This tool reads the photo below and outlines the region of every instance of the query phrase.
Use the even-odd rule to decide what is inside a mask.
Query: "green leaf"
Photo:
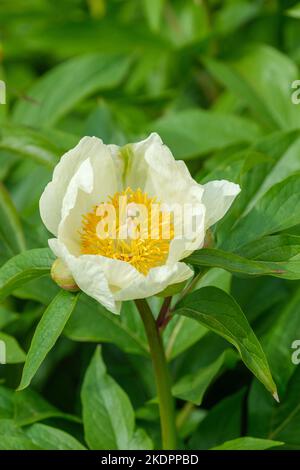
[[[290,8],[285,11],[285,14],[288,16],[293,18],[300,19],[300,3],[297,3],[297,4]]]
[[[233,283],[232,290],[232,294],[241,307],[251,324],[256,321],[264,323],[264,321],[272,323],[272,312],[280,303],[285,301],[288,299],[289,293],[286,283],[279,279],[267,277],[262,278],[257,278],[250,282],[249,279],[241,279],[236,278]],[[259,324],[258,329],[258,333],[260,335],[262,326]]]
[[[215,17],[215,29],[218,34],[224,35],[235,31],[246,23],[255,18],[260,13],[261,5],[254,2],[250,2],[252,3],[241,1],[236,2],[226,2],[221,9],[217,10]]]
[[[14,402],[13,404],[14,391],[8,388],[1,385],[0,386],[0,420],[5,419],[13,418],[14,414]]]
[[[78,299],[78,295],[74,295],[66,291],[61,290],[46,310],[35,331],[25,363],[19,390],[26,388],[29,384],[48,353],[55,344],[74,309]]]
[[[222,444],[218,446],[213,448],[212,450],[263,450],[283,445],[283,442],[255,438],[247,436],[243,437],[229,441],[227,441]]]
[[[241,309],[232,297],[220,289],[213,287],[204,287],[185,297],[177,306],[175,313],[192,318],[201,323],[211,330],[223,337],[236,347],[244,363],[275,397],[277,397],[277,389],[271,375],[266,357],[259,342]]]
[[[83,407],[83,417],[86,441],[92,450],[125,450],[128,448],[134,432],[134,413],[128,397],[116,382],[107,374],[105,366],[101,357],[99,348],[97,348],[86,373],[81,394]]]
[[[166,352],[167,359],[171,360],[178,356],[198,342],[207,334],[208,330],[203,325],[192,319],[185,317],[178,317],[174,316],[168,324],[163,336]],[[221,269],[213,268],[208,271],[200,280],[196,287],[197,288],[203,287],[208,285],[217,287],[229,292],[231,283],[231,274]]]
[[[286,391],[287,385],[297,366],[297,365],[292,362],[291,357],[293,352],[292,345],[295,339],[300,339],[300,320],[299,316],[300,302],[300,290],[299,288],[292,294],[290,294],[289,299],[283,305],[278,307],[278,313],[269,328],[264,338],[264,348],[268,355],[272,371],[278,387],[280,396]]]
[[[134,434],[128,446],[128,450],[153,450],[153,443],[149,437],[143,429],[137,429],[134,433]]]
[[[0,421],[0,450],[40,450],[40,448],[36,446],[16,424],[12,420],[4,419]]]
[[[74,341],[87,342],[112,342],[126,352],[148,356],[149,352],[142,325],[140,318],[133,303],[131,302],[124,302],[121,315],[119,316],[114,315],[98,303],[85,295],[81,295],[79,302],[65,329],[63,334]]]
[[[19,345],[15,338],[4,333],[0,332],[0,340],[1,344],[0,345],[1,353],[2,353],[3,347],[2,345],[4,345],[5,355],[5,364],[13,364],[22,363],[24,362],[26,357],[25,353]],[[2,354],[0,354],[1,358]]]
[[[27,251],[12,258],[0,268],[0,301],[12,293],[16,289],[27,282],[44,275],[50,272],[51,267],[55,258],[50,249],[46,249],[36,249]]]
[[[59,119],[73,108],[78,102],[97,91],[111,89],[119,85],[127,73],[130,62],[125,56],[110,56],[102,54],[90,54],[90,55],[73,58],[66,62],[57,66],[48,72],[38,81],[33,86],[27,93],[30,97],[32,101],[20,101],[17,105],[14,111],[14,121],[18,123],[34,126],[50,126],[56,123]]]
[[[242,207],[243,209],[252,203],[253,199],[260,193],[260,197],[264,192],[263,188],[269,179],[269,187],[290,175],[286,167],[283,178],[279,179],[271,184],[273,168],[282,160],[291,163],[290,161],[296,159],[296,150],[299,134],[299,130],[290,130],[288,131],[276,131],[266,135],[253,142],[249,147],[245,148],[241,145],[219,151],[210,159],[209,172],[201,170],[195,178],[201,183],[217,179],[225,178],[232,181],[237,181],[242,184],[243,190],[239,197],[238,202],[243,202]],[[297,166],[296,161],[293,166]]]
[[[201,267],[216,267],[221,268],[242,277],[272,276],[292,280],[296,280],[300,279],[300,258],[299,254],[300,248],[300,237],[286,234],[265,237],[249,243],[238,250],[238,254],[216,249],[202,249],[194,252],[184,260],[194,266]]]
[[[42,164],[51,169],[58,163],[58,158],[61,154],[62,150],[56,146],[53,142],[45,136],[39,130],[39,132],[27,127],[15,126],[11,127],[1,128],[0,149],[2,149],[32,160],[35,162]]]
[[[197,157],[219,149],[221,149],[240,142],[251,142],[259,136],[259,131],[255,124],[246,119],[226,114],[220,114],[215,112],[196,109],[191,109],[167,115],[157,121],[152,123],[149,130],[158,132],[165,144],[169,146],[177,158],[187,159]]]
[[[83,417],[86,441],[92,450],[124,450],[140,448],[141,444],[149,445],[149,440],[145,438],[145,434],[140,431],[134,433],[135,426],[134,411],[127,395],[114,380],[107,374],[105,366],[100,353],[100,349],[97,348],[85,376],[81,394],[83,409]]]
[[[25,432],[26,434],[35,445],[45,450],[87,450],[79,441],[77,441],[74,437],[62,430],[42,424],[35,424],[28,428]]]
[[[275,277],[281,277],[285,279],[295,280],[299,279],[300,271],[300,237],[283,233],[284,234],[270,236],[251,242],[238,250],[240,254],[259,262],[276,267],[279,272]]]
[[[207,411],[203,409],[199,408],[194,408],[190,413],[185,419],[183,423],[179,423],[178,433],[180,438],[185,439],[193,435],[198,426],[203,420],[207,414]]]
[[[149,25],[153,31],[158,31],[159,27],[165,0],[143,0],[143,3],[146,15]]]
[[[31,248],[47,246],[47,242],[49,237],[41,221],[39,210],[39,203],[41,195],[51,178],[51,172],[44,165],[32,164],[32,162],[23,160],[22,163],[18,165],[18,172],[14,172],[14,185],[12,189],[12,195],[17,209],[22,219],[24,230],[26,230],[26,239],[31,246]],[[40,236],[44,237],[41,242]]]
[[[293,362],[292,357],[297,351],[292,347],[295,340],[300,338],[300,321],[299,317],[300,295],[299,288],[289,295],[290,299],[281,305],[266,334],[264,340],[266,352],[267,351],[274,376],[278,385],[279,393],[281,404],[276,406],[258,383],[254,382],[251,391],[249,399],[249,430],[250,434],[260,437],[270,437],[280,439],[294,447],[300,441],[299,424],[300,420],[299,391],[300,384],[299,365]]]
[[[193,266],[218,267],[240,275],[254,276],[271,275],[285,278],[286,276],[290,279],[290,274],[286,272],[284,267],[271,262],[258,261],[251,259],[244,258],[236,254],[215,249],[202,249],[195,252],[184,260],[188,263],[192,264]]]
[[[176,364],[173,374],[175,383],[183,377],[187,375],[196,376],[199,371],[199,369],[204,370],[208,368],[219,359],[219,357],[226,352],[232,351],[228,355],[224,365],[229,368],[233,365],[235,360],[239,358],[237,354],[233,348],[229,348],[228,342],[220,336],[208,330],[207,333],[196,343],[179,358],[177,360],[174,364]]]
[[[45,305],[49,305],[53,298],[56,296],[60,289],[57,284],[53,282],[52,278],[48,275],[43,275],[43,276],[32,280],[21,286],[21,287],[14,291],[14,296],[23,300],[34,300],[34,301]]]
[[[236,362],[236,356],[233,351],[227,350],[208,366],[201,368],[197,371],[183,376],[179,380],[173,387],[172,392],[174,396],[186,401],[191,402],[196,405],[201,405],[205,393],[209,387],[224,367],[233,367]]]
[[[1,161],[0,170],[0,181],[4,182],[11,173],[16,163],[17,159],[17,157],[8,152],[5,151],[0,149],[0,163]],[[0,146],[1,144],[1,127],[0,129]]]
[[[87,120],[84,131],[84,135],[95,136],[100,138],[107,144],[126,145],[128,141],[124,134],[122,127],[122,124],[120,126],[119,119],[122,123],[122,115],[124,113],[126,117],[129,117],[126,112],[128,108],[122,107],[122,110],[117,104],[117,108],[114,113],[112,103],[105,100],[101,99],[93,109]]]
[[[24,236],[20,220],[18,214],[9,194],[3,185],[0,182],[0,236],[9,249],[11,250],[12,254],[16,254],[26,249]]]
[[[294,155],[297,151],[294,147],[296,140],[299,136],[299,131],[277,131],[261,139],[249,148],[241,152],[231,155],[227,152],[228,156],[224,159],[222,155],[215,161],[219,163],[219,169],[213,171],[206,175],[204,181],[227,178],[230,181],[235,181],[239,182],[242,188],[241,193],[224,219],[217,224],[216,229],[216,238],[219,248],[229,237],[240,218],[245,216],[252,209],[256,206],[257,202],[264,194],[270,188],[266,186],[267,181],[271,186],[290,175],[289,171],[282,172],[283,178],[271,180],[272,170],[280,160],[285,160],[285,154],[289,160],[288,153]]]
[[[19,318],[19,314],[0,306],[0,329],[1,329],[13,322]]]
[[[300,108],[292,103],[291,96],[292,91],[291,86],[294,80],[298,79],[298,72],[297,67],[288,56],[267,45],[259,45],[251,48],[249,52],[240,59],[229,64],[208,60],[206,63],[211,73],[244,103],[248,106],[251,111],[269,127],[286,129],[289,128],[298,128],[300,123]]]
[[[14,392],[14,419],[17,425],[24,426],[51,418],[59,418],[74,422],[81,422],[81,420],[75,416],[62,412],[48,402],[34,390],[26,389],[27,390]]]
[[[239,251],[243,256],[256,260],[261,260],[269,262],[282,262],[296,259],[300,251],[300,236],[283,233],[279,235],[274,235],[262,238],[243,246]]]
[[[31,334],[32,328],[40,318],[42,314],[42,307],[38,306],[32,306],[25,311],[20,314],[16,320],[11,323],[7,325],[6,330],[11,336],[18,337],[26,337],[27,333]]]
[[[248,431],[251,435],[263,438],[280,440],[293,449],[299,449],[300,435],[300,406],[299,402],[300,388],[300,368],[298,366],[288,383],[285,394],[281,395],[281,404],[275,404],[265,392],[265,391],[258,382],[254,382],[250,392],[248,405],[249,409],[249,424]]]
[[[287,178],[283,181],[271,187],[248,213],[237,223],[232,232],[222,244],[222,248],[235,250],[255,240],[274,233],[279,232],[294,226],[300,223],[300,174],[296,174]]]
[[[244,211],[246,213],[255,206],[258,200],[274,185],[282,181],[295,173],[300,171],[300,140],[298,134],[296,140],[292,141],[287,148],[280,148],[284,143],[285,139],[289,140],[289,134],[284,134],[283,132],[281,140],[280,137],[277,142],[273,142],[277,149],[273,151],[273,156],[268,169],[265,174],[265,176],[261,182],[254,195],[248,202]],[[276,154],[279,149],[279,158],[274,158],[274,152]],[[293,134],[290,134],[291,138]]]
[[[202,420],[189,441],[189,447],[193,450],[206,450],[210,448],[221,444],[226,440],[231,440],[239,437],[241,432],[242,406],[245,394],[245,390],[243,390],[222,400],[211,409],[203,420]]]
[[[170,322],[167,328],[163,339],[165,344],[167,360],[171,360],[183,352],[194,344],[198,341],[207,333],[207,329],[202,325],[199,324],[192,319],[184,317],[174,317]]]

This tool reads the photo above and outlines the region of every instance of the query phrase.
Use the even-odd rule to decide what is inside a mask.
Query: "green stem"
[[[165,298],[162,306],[157,319],[156,322],[157,325],[159,330],[164,327],[165,322],[169,312],[170,304],[171,306],[172,297],[170,296]]]
[[[161,337],[152,312],[146,300],[140,299],[135,301],[143,322],[147,336],[153,363],[157,389],[160,413],[163,450],[176,450],[176,429],[174,403],[171,391],[171,383],[163,345]]]

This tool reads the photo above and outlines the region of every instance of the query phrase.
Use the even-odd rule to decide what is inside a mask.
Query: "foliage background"
[[[282,403],[278,406],[241,362],[229,344],[191,319],[174,318],[163,334],[176,394],[181,448],[208,449],[243,436],[284,442],[285,449],[300,449],[300,368],[291,363],[292,342],[300,338],[299,242],[300,212],[300,107],[291,103],[292,82],[299,78],[300,49],[299,44],[300,4],[291,0],[86,0],[0,0],[0,76],[7,84],[7,105],[0,105],[0,265],[25,249],[46,248],[48,235],[40,220],[38,201],[59,157],[84,135],[97,135],[107,143],[123,144],[143,138],[151,131],[158,131],[178,159],[184,159],[198,182],[224,178],[240,183],[243,191],[227,218],[215,228],[215,243],[224,250],[267,262],[288,263],[289,276],[253,276],[252,268],[233,268],[231,257],[228,263],[212,260],[212,268],[198,286],[215,286],[232,294],[243,310],[265,349]],[[83,296],[78,303],[60,338],[43,362],[29,388],[15,393],[20,382],[24,360],[38,321],[59,289],[45,276],[16,287],[0,306],[0,337],[8,343],[8,364],[0,367],[0,448],[92,448],[159,447],[159,424],[153,375],[145,337],[138,315],[131,303],[125,304],[121,318],[116,318]],[[90,412],[100,404],[91,378],[96,369],[112,395],[126,410],[127,422],[119,437],[113,422],[110,440],[101,439]],[[101,353],[111,379],[106,375],[98,351],[85,377],[96,343],[102,343]],[[240,249],[243,243],[259,240],[266,236],[273,236],[262,245]],[[130,443],[126,436],[135,425],[139,428]],[[252,440],[243,443],[254,449],[264,442]],[[82,403],[93,400],[84,406],[85,440],[82,422]],[[157,308],[161,299],[151,299],[151,304]],[[127,395],[119,391],[116,381]],[[273,237],[280,232],[280,240]]]

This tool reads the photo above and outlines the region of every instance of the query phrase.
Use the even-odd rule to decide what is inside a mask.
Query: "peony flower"
[[[40,213],[45,226],[56,237],[49,240],[49,246],[65,267],[64,274],[69,273],[79,288],[114,313],[119,313],[122,301],[149,297],[158,294],[171,285],[184,282],[193,275],[193,270],[182,260],[193,251],[203,247],[206,230],[223,217],[240,191],[239,185],[224,180],[211,182],[201,185],[193,180],[184,162],[175,160],[170,150],[162,142],[158,134],[152,134],[146,140],[123,147],[105,144],[97,137],[84,137],[75,148],[66,153],[55,168],[52,181],[47,185],[40,201]],[[109,205],[117,216],[105,233],[104,212]],[[139,206],[146,208],[145,225],[137,223]],[[67,284],[74,290],[74,282],[68,280]],[[123,202],[126,206],[123,212]]]

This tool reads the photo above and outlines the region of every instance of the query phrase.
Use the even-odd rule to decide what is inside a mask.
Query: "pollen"
[[[141,273],[146,276],[150,269],[164,265],[168,258],[170,243],[174,237],[174,226],[172,216],[155,198],[150,197],[140,189],[134,190],[128,187],[125,191],[116,193],[107,200],[94,207],[92,211],[84,215],[80,232],[82,254],[99,255],[129,263]]]

